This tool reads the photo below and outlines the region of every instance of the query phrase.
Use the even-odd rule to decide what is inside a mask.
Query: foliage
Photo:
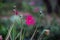
[[[16,39],[16,40],[25,40],[27,39],[30,40],[30,39],[33,40],[33,39],[36,40],[42,37],[42,40],[48,40],[51,39],[51,40],[56,40],[56,39],[52,39],[52,37],[54,37],[55,35],[60,35],[60,27],[59,27],[60,25],[59,26],[55,19],[52,20],[52,23],[50,25],[48,25],[47,21],[45,21],[45,25],[43,24],[44,22],[42,23],[42,20],[44,19],[45,15],[43,14],[43,12],[40,13],[40,11],[44,11],[39,9],[38,12],[33,12],[33,10],[35,7],[34,6],[31,6],[30,5],[24,2],[22,3],[23,5],[22,6],[23,7],[23,10],[22,10],[23,12],[28,12],[32,14],[32,16],[34,16],[36,20],[36,24],[35,25],[29,26],[26,23],[24,23],[26,20],[25,20],[25,17],[24,18],[22,18],[19,15],[17,16],[17,15],[14,15],[10,19],[7,19],[7,20],[0,20],[0,35],[2,35],[3,36],[3,38],[5,40],[5,37],[6,37],[6,40],[8,40],[10,38],[10,40],[15,40]],[[3,4],[3,3],[0,3],[0,9],[1,11],[4,10],[4,11],[12,10],[13,9],[13,6],[14,4]],[[49,35],[45,34],[45,28],[46,30],[50,30],[50,34]],[[6,9],[6,8],[8,8]],[[43,35],[41,36],[41,35]],[[13,19],[13,20],[12,20]],[[40,36],[41,36],[41,37]],[[43,36],[43,37],[42,36]]]

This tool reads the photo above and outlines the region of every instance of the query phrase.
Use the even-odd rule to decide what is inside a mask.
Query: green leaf
[[[11,36],[12,40],[15,40],[16,34],[17,34],[16,27],[17,26],[13,27],[11,34]]]

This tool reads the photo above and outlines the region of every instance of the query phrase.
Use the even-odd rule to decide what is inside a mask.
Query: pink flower
[[[3,40],[2,35],[0,35],[0,40]]]
[[[33,1],[29,3],[29,5],[34,6],[35,4],[35,2]]]
[[[16,15],[18,15],[18,11],[16,11]]]
[[[18,11],[15,9],[13,9],[14,13],[17,15],[18,15]]]
[[[26,18],[25,17],[26,23],[28,26],[33,25],[36,23],[35,19],[32,15],[28,14],[25,14]]]
[[[40,7],[35,7],[33,10],[34,13],[36,13],[40,11],[39,8]]]

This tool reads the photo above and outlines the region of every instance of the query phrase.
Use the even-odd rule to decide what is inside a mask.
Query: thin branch
[[[30,40],[34,40],[33,39],[37,30],[37,26],[36,28]]]
[[[20,31],[15,38],[15,40],[20,36]]]
[[[22,31],[23,29],[21,27],[20,36],[20,40],[22,40]]]
[[[44,29],[41,34],[37,40],[42,40],[42,37],[45,31]]]
[[[12,40],[11,33],[10,35],[10,39]]]
[[[12,30],[14,26],[14,25],[13,23],[11,27],[10,25],[10,29],[9,29],[5,40],[9,40],[8,39]]]

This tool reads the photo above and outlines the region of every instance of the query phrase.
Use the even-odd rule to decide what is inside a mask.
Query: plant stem
[[[7,35],[5,40],[9,40],[8,39],[12,30],[14,26],[14,24],[12,24],[12,25],[8,31]]]
[[[37,40],[42,40],[42,37],[45,31],[43,30],[41,34]]]
[[[15,40],[20,36],[20,31],[15,38]]]
[[[22,40],[22,34],[23,28],[22,29],[21,27],[20,34],[20,40]],[[23,27],[22,18],[21,19],[21,26]]]
[[[12,40],[12,38],[10,34],[10,39]]]
[[[37,30],[37,26],[36,28],[30,40],[34,40],[33,39]]]
[[[15,40],[15,30],[16,32],[15,27],[13,27],[12,32],[12,40]]]
[[[21,40],[21,35],[22,37],[21,33],[22,35],[22,28],[21,30],[17,35],[15,38],[15,40],[20,36],[20,40]]]
[[[20,36],[20,40],[22,40],[22,29],[21,27]]]

